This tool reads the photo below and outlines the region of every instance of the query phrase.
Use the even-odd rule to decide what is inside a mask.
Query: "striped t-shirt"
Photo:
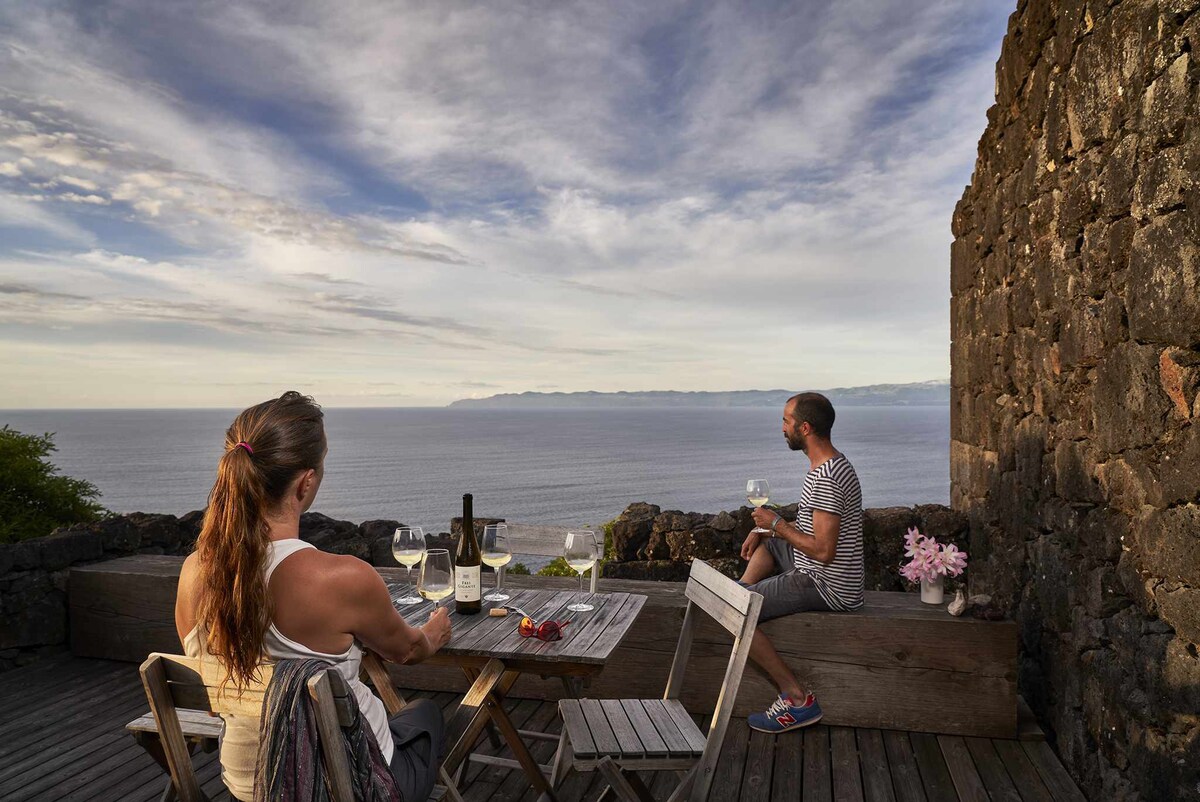
[[[832,609],[843,611],[856,609],[864,605],[864,570],[861,487],[854,468],[844,456],[839,454],[823,463],[808,473],[803,484],[796,523],[801,531],[811,535],[813,531],[813,510],[820,510],[840,516],[836,555],[832,562],[824,564],[795,549],[795,567],[812,578],[819,593]]]

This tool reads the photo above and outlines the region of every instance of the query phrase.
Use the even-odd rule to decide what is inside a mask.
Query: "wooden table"
[[[553,799],[553,791],[542,767],[535,761],[503,707],[503,698],[522,673],[561,677],[569,694],[577,697],[584,681],[600,672],[611,654],[630,630],[647,599],[645,595],[625,593],[586,594],[586,601],[596,609],[580,613],[564,609],[580,597],[575,591],[505,589],[512,598],[502,603],[483,602],[484,610],[479,615],[463,616],[453,612],[453,601],[442,604],[450,611],[452,638],[428,663],[457,665],[473,682],[447,728],[450,746],[443,764],[452,775],[464,765],[475,743],[489,722],[494,725],[526,774],[533,788]],[[561,640],[551,642],[519,636],[517,629],[521,616],[515,612],[503,617],[488,616],[488,610],[501,604],[519,608],[539,622],[547,620],[568,621]],[[397,607],[406,620],[416,627],[426,622],[433,609],[432,602]],[[415,590],[409,584],[388,582],[394,600]]]

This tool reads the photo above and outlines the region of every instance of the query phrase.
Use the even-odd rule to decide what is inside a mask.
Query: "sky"
[[[0,408],[242,407],[294,388],[334,406],[429,406],[506,391],[800,389],[942,379],[949,377],[949,227],[953,207],[969,180],[994,93],[995,65],[1013,0],[796,0],[792,2],[398,2],[394,0],[0,2]]]

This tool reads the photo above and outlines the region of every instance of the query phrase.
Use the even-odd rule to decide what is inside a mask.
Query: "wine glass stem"
[[[503,583],[505,568],[504,566],[500,566],[497,570],[497,579],[496,590],[501,592]]]
[[[579,573],[579,596],[578,603],[581,604],[583,603],[582,595],[583,597],[583,573],[581,570]]]

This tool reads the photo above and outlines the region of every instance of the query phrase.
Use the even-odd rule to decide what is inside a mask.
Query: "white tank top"
[[[394,749],[385,706],[359,678],[362,651],[356,641],[342,654],[329,654],[317,652],[288,638],[280,632],[272,621],[264,638],[265,656],[271,660],[292,659],[316,659],[331,663],[342,676],[355,696],[365,721],[374,734],[385,760],[390,763]],[[258,747],[259,718],[224,716],[225,724],[220,742],[220,755],[223,781],[234,797],[245,802],[253,802],[253,788]],[[268,584],[274,571],[283,560],[297,552],[314,546],[297,538],[270,542],[265,577]],[[187,656],[197,658],[205,656],[204,641],[196,627],[184,639],[184,651]]]

